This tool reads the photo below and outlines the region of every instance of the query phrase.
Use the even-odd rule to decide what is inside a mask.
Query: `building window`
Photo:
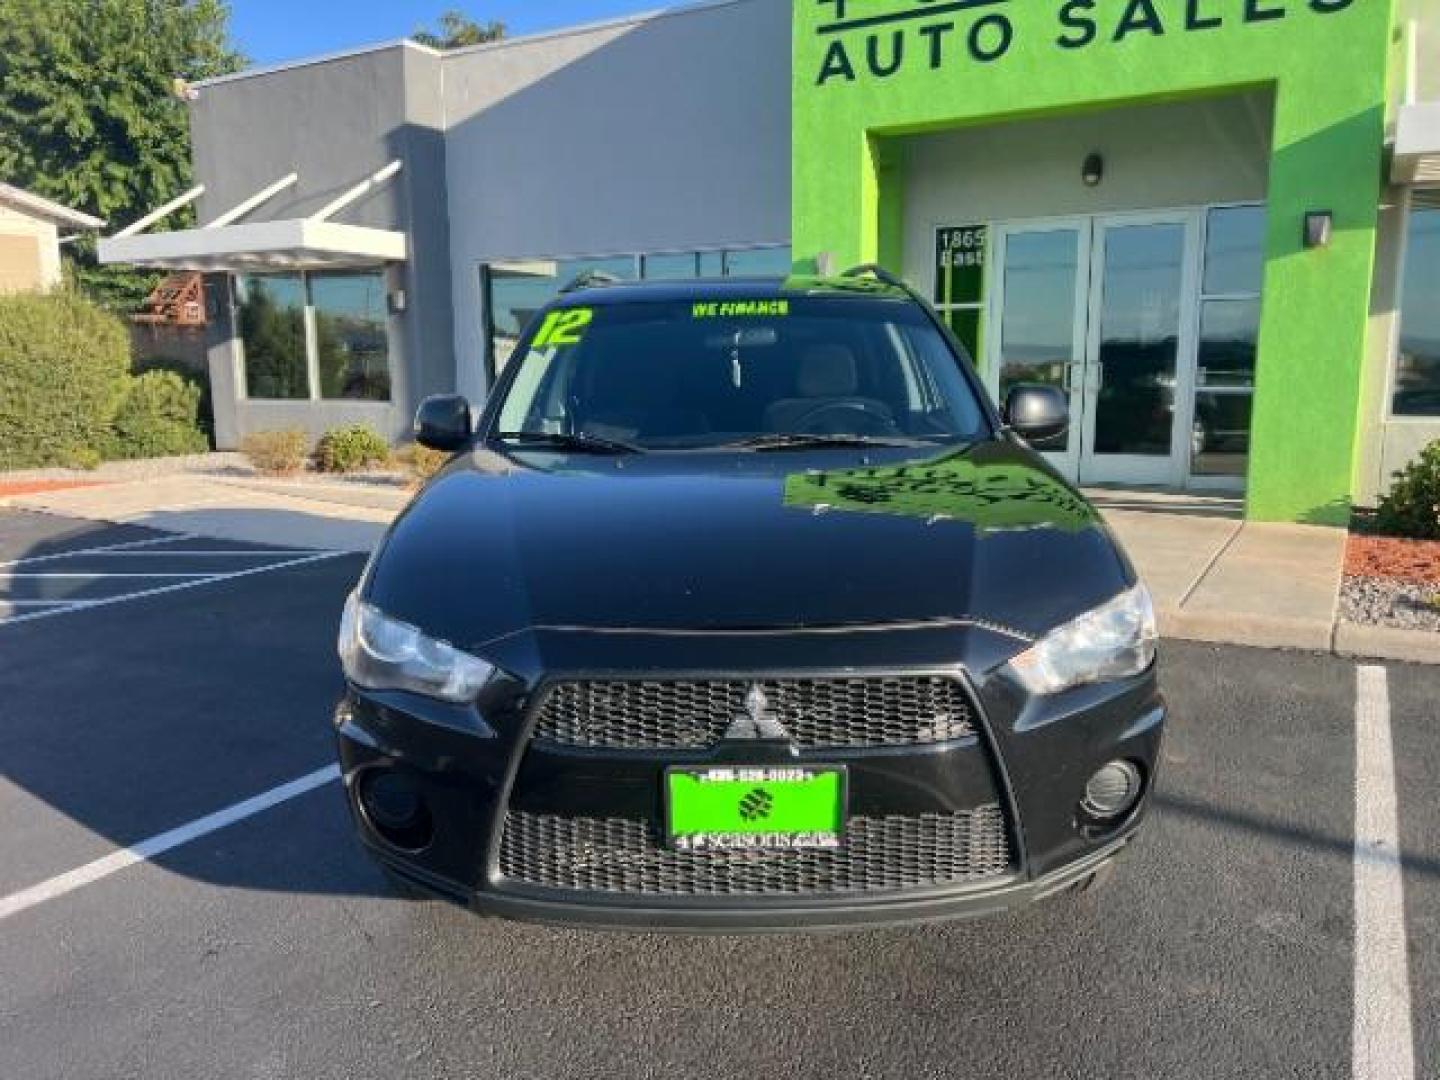
[[[481,267],[482,294],[484,303],[487,368],[492,379],[504,370],[528,324],[537,312],[557,296],[560,289],[586,271],[598,271],[621,279],[672,280],[728,276],[786,276],[791,270],[791,249],[786,245],[725,250],[652,253],[590,258],[540,259],[494,262]]]
[[[1245,477],[1248,467],[1265,255],[1266,209],[1263,205],[1216,208],[1207,214],[1194,415],[1192,422],[1191,473],[1196,476]]]
[[[288,400],[309,398],[305,321],[304,284],[299,275],[244,275],[236,277],[236,296],[240,337],[244,348],[247,396],[252,398]]]
[[[1400,334],[1393,385],[1392,412],[1397,417],[1440,417],[1440,208],[1413,208],[1408,220],[1404,277],[1400,311]]]
[[[235,276],[235,302],[244,362],[247,397],[264,400],[304,400],[313,399],[389,401],[391,392],[385,276],[380,270],[330,273],[239,275]],[[313,365],[307,323],[313,323]],[[315,370],[318,385],[311,386],[311,370]]]
[[[314,312],[316,345],[321,398],[390,401],[390,382],[385,281],[382,271],[308,275],[310,300]]]
[[[981,355],[984,307],[986,296],[988,226],[979,224],[940,228],[936,230],[934,302],[937,310],[976,363]]]

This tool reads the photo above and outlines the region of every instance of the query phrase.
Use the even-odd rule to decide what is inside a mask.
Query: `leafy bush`
[[[47,293],[0,296],[0,470],[32,467],[88,465],[103,444],[126,391],[130,361],[130,340],[124,322],[69,289]]]
[[[265,473],[281,475],[293,474],[303,469],[308,455],[309,437],[303,429],[294,428],[276,431],[255,432],[245,436],[241,443],[241,451],[256,469]]]
[[[212,394],[208,370],[190,365],[181,360],[162,356],[136,357],[132,368],[133,374],[139,376],[151,371],[165,371],[172,372],[187,382],[197,387],[200,392],[198,427],[213,441],[214,421]]]
[[[198,426],[201,388],[175,373],[155,370],[130,379],[102,451],[107,459],[132,459],[207,452],[209,448],[207,438]]]
[[[390,445],[384,438],[372,429],[362,424],[349,427],[328,430],[320,439],[315,451],[315,462],[320,471],[332,473],[349,473],[386,462],[390,456]]]
[[[418,484],[424,484],[441,470],[450,460],[451,455],[412,442],[395,452],[394,459],[410,476]]]
[[[1376,519],[1378,526],[1387,533],[1418,539],[1440,539],[1440,439],[1429,445],[1416,460],[1404,470],[1395,474],[1395,481],[1390,491],[1381,500]]]

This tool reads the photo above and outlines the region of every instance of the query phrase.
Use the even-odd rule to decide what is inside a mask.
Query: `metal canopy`
[[[1422,186],[1440,186],[1440,101],[1405,105],[1400,108],[1397,122],[1392,167],[1392,179],[1399,184]]]
[[[104,264],[128,264],[176,271],[231,272],[287,271],[305,269],[376,266],[408,259],[408,243],[406,233],[332,222],[330,218],[397,174],[403,166],[394,160],[306,218],[239,224],[234,223],[298,181],[298,174],[291,172],[199,228],[147,235],[143,230],[205,193],[203,184],[162,205],[115,235],[98,242],[98,258]]]
[[[307,219],[286,220],[106,239],[99,241],[99,260],[106,264],[118,263],[175,270],[250,272],[335,267],[366,267],[407,260],[407,238],[404,233]]]

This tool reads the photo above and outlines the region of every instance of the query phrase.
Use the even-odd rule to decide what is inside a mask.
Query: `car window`
[[[551,310],[531,332],[499,410],[498,430],[503,433],[581,434],[621,440],[651,450],[704,448],[770,435],[847,435],[947,441],[968,440],[988,434],[988,420],[947,341],[919,306],[888,300],[824,298],[767,299],[619,304]]]

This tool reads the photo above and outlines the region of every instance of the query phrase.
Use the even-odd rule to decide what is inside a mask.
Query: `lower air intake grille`
[[[954,815],[927,814],[915,817],[851,818],[842,849],[684,853],[663,846],[654,822],[631,819],[570,818],[512,812],[507,818],[500,851],[500,872],[513,883],[564,891],[663,896],[802,896],[889,891],[960,884],[1007,873],[1012,863],[1003,815],[999,805],[989,805]]]
[[[752,727],[767,737],[785,738],[801,748],[843,748],[924,745],[969,738],[976,734],[974,714],[962,685],[953,678],[933,676],[739,680],[640,681],[613,680],[560,683],[550,690],[543,701],[533,738],[560,745],[621,750],[705,749],[720,743],[735,726]]]

